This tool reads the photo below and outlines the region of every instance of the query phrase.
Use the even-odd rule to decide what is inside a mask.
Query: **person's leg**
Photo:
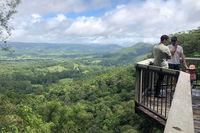
[[[158,96],[160,95],[161,85],[164,78],[164,74],[162,73],[158,73],[158,79],[156,83],[155,92],[156,93],[153,95]]]
[[[179,72],[180,68],[180,64],[171,64],[173,65],[173,69],[176,70],[178,70]],[[174,77],[173,84],[173,89],[175,89],[177,83],[177,79],[175,78]]]

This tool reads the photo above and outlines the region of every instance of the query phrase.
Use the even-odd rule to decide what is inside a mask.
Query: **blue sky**
[[[110,10],[110,8],[101,8],[99,9],[94,9],[81,12],[72,12],[62,14],[69,18],[73,18],[72,19],[82,16],[89,17],[95,16],[93,17],[98,17],[102,16],[105,12]],[[42,17],[45,19],[47,19],[52,18],[57,16],[57,14],[55,13],[49,13],[47,14],[46,14]]]
[[[159,37],[163,34],[169,34],[196,28],[200,26],[200,20],[199,16],[200,12],[200,0],[126,0],[23,0],[17,8],[18,13],[15,14],[10,24],[14,27],[10,41],[32,42],[71,43],[84,43],[111,44],[111,43],[128,46],[138,42],[145,42],[156,43],[159,41]]]

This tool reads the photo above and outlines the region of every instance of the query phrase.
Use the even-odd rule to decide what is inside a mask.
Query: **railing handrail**
[[[163,68],[158,66],[152,65],[149,64],[154,61],[153,60],[152,58],[150,59],[146,59],[148,60],[141,61],[137,63],[136,67],[147,68],[150,70],[156,71],[159,72],[157,71],[162,71],[163,73],[167,73],[177,75],[175,74],[179,73],[179,71],[172,69]]]
[[[184,59],[188,60],[195,61],[200,61],[200,58],[196,58],[187,57]]]
[[[135,67],[144,68],[149,68],[147,69],[157,72],[163,71],[161,72],[166,73],[174,75],[178,75],[176,74],[180,72],[179,71],[171,69],[163,68],[157,66],[151,65],[150,65],[136,64],[138,65]]]
[[[172,101],[172,104],[169,113],[167,121],[165,128],[164,133],[194,133],[193,113],[192,106],[191,89],[190,80],[190,76],[189,74],[184,72],[180,72],[180,73],[176,87],[174,97]]]

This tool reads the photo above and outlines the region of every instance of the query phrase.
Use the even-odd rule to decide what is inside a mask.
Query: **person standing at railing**
[[[154,60],[153,64],[160,67],[164,68],[168,68],[168,59],[171,59],[171,53],[169,49],[166,45],[168,43],[169,39],[170,38],[166,35],[162,35],[160,39],[160,43],[154,46],[153,48],[153,52]],[[159,74],[158,72],[158,79],[156,83],[155,91],[154,96],[159,98],[164,97],[160,95],[161,86],[161,82],[162,84],[164,77],[164,75],[161,71]]]
[[[168,49],[169,48],[172,55],[172,58],[168,61],[169,63],[169,68],[171,69],[180,70],[180,56],[182,59],[183,64],[187,71],[188,67],[186,63],[185,56],[183,50],[183,49],[179,44],[178,46],[178,41],[176,36],[172,36],[174,37],[171,37],[171,45],[168,45]]]

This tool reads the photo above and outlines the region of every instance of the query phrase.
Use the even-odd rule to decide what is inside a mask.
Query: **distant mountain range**
[[[124,47],[117,45],[112,44],[110,45],[88,44],[82,45],[84,44],[64,44],[42,43],[28,43],[14,42],[10,42],[12,43],[8,43],[13,47],[11,49],[15,51],[16,52],[9,53],[11,52],[0,52],[1,60],[5,60],[9,59],[16,60],[34,60],[43,59],[64,58],[74,58],[79,59],[92,60],[97,59],[99,65],[109,66],[112,65],[127,65],[135,63],[137,61],[144,59],[146,56],[151,50],[153,46],[153,45],[146,43],[138,43],[130,47]]]
[[[87,44],[71,44],[47,43],[33,43],[12,42],[8,43],[12,46],[12,50],[16,51],[13,54],[12,52],[12,56],[20,56],[24,55],[35,56],[49,57],[48,56],[52,57],[53,56],[62,56],[79,55],[83,55],[101,53],[106,53],[112,51],[118,50],[122,48],[121,46],[115,45],[114,44],[108,45]],[[6,53],[3,55],[11,56],[11,54],[10,53]]]

